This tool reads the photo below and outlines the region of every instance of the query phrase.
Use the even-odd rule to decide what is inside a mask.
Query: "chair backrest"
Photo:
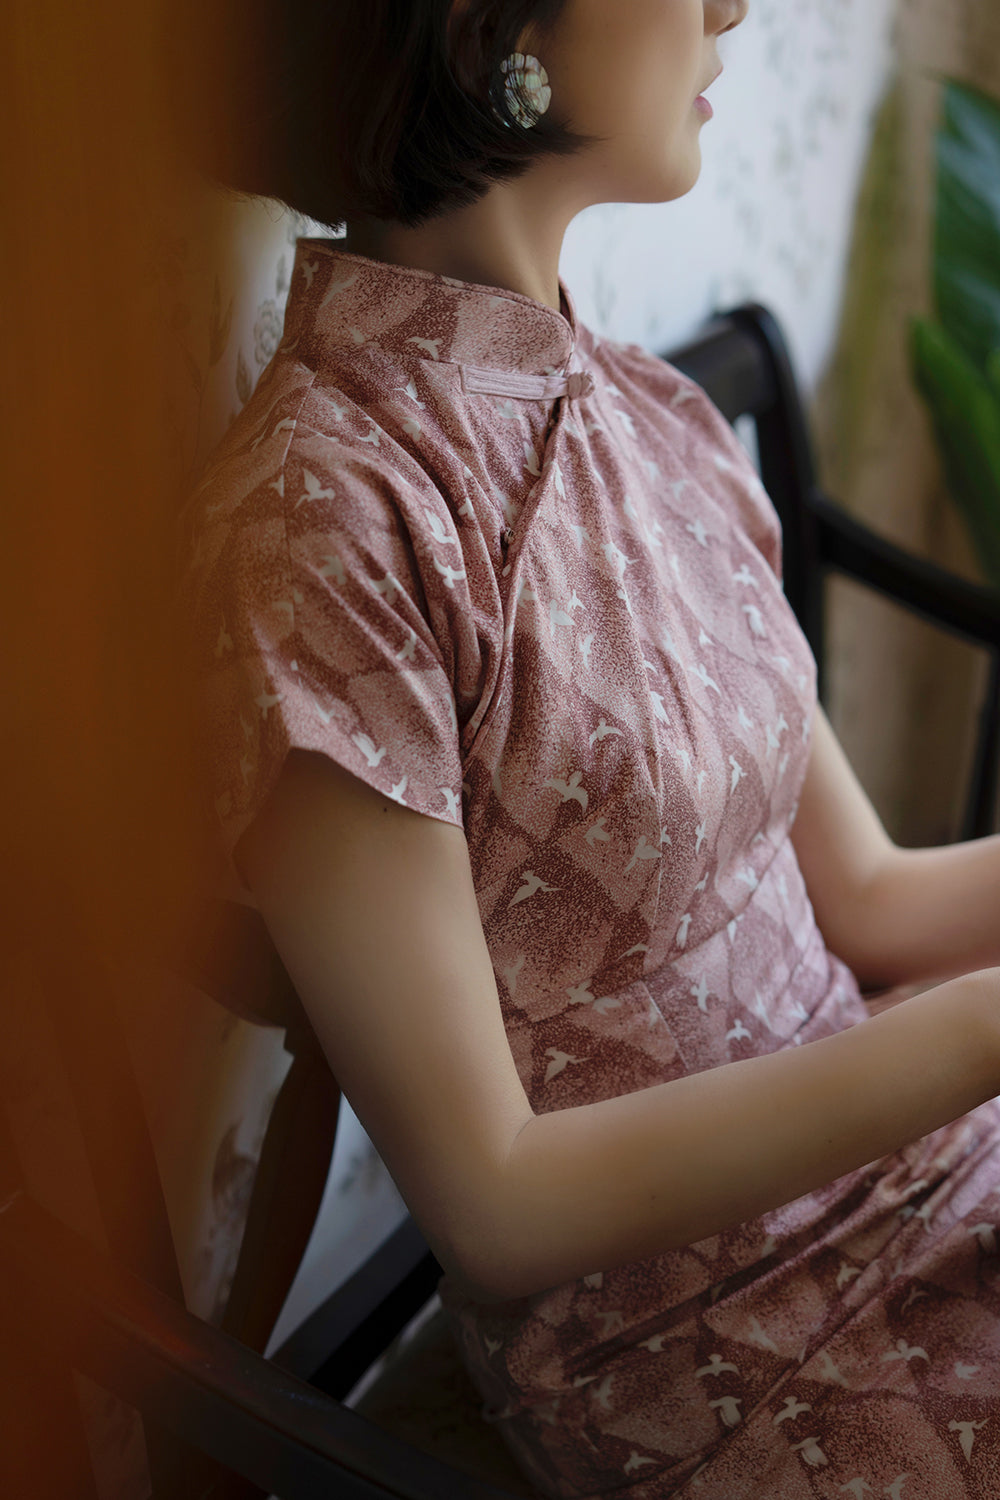
[[[786,341],[774,315],[760,303],[748,302],[713,317],[691,341],[662,355],[701,385],[732,424],[745,414],[754,420],[761,478],[782,523],[784,591],[817,660],[819,701],[826,703],[825,603],[827,575],[836,571],[878,592],[938,628],[949,631],[987,653],[989,669],[981,707],[961,837],[968,840],[994,832],[998,818],[997,799],[1000,788],[1000,592],[968,581],[930,562],[911,555],[853,518],[819,489],[809,427]]]

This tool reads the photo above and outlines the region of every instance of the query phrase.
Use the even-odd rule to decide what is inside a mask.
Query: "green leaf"
[[[915,381],[931,412],[949,491],[964,517],[974,547],[986,575],[1000,589],[1000,398],[944,328],[914,315],[909,321],[911,364]]]
[[[1000,101],[956,79],[946,79],[941,122],[936,135],[937,159],[937,191],[933,273],[935,306],[940,321],[978,371],[985,372],[987,354],[1000,343]]]

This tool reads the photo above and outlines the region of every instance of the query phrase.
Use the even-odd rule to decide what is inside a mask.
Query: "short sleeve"
[[[290,449],[279,472],[240,495],[232,470],[222,467],[203,496],[198,515],[212,517],[194,546],[199,558],[189,597],[206,779],[228,857],[267,799],[292,746],[320,752],[399,804],[446,822],[462,824],[462,771],[454,690],[435,631],[409,528],[426,513],[401,479],[346,446],[317,434]]]

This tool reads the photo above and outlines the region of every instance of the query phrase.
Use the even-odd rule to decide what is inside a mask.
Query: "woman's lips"
[[[694,106],[708,117],[712,117],[714,113],[712,106],[705,96],[699,94],[694,102]]]

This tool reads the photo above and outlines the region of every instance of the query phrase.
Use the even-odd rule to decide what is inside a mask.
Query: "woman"
[[[601,339],[580,323],[557,266],[565,226],[588,203],[673,200],[693,188],[719,38],[745,18],[747,0],[469,0],[341,5],[338,18],[287,19],[271,89],[286,89],[227,180],[348,228],[346,239],[299,239],[282,344],[192,498],[190,595],[220,830],[236,872],[261,909],[339,1079],[446,1272],[439,1290],[489,1417],[541,1495],[775,1500],[817,1496],[994,1497],[1000,1462],[1000,1257],[1000,1111],[1000,838],[919,852],[894,847],[853,775],[816,700],[814,660],[782,593],[779,520],[732,428],[696,384],[640,347]],[[858,989],[937,979],[937,986],[871,1018]]]

